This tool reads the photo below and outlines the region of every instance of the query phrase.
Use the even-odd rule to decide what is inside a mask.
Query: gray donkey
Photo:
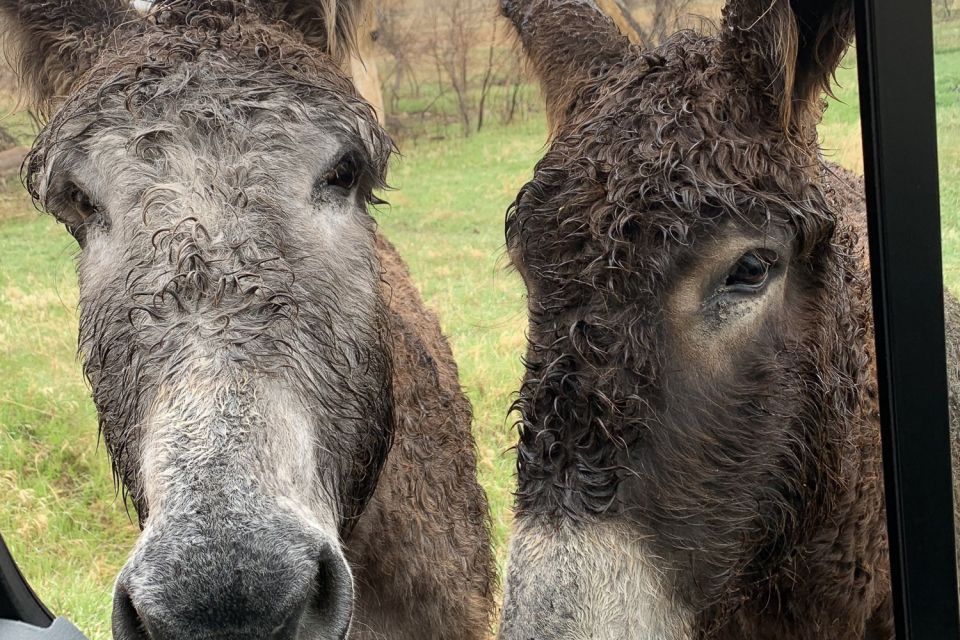
[[[485,495],[476,482],[470,407],[460,388],[451,352],[434,316],[425,309],[401,260],[366,211],[383,179],[392,144],[340,68],[362,9],[359,2],[290,0],[159,0],[145,17],[120,0],[0,0],[1,10],[33,108],[48,118],[27,161],[26,183],[35,200],[64,224],[79,244],[80,350],[114,470],[137,510],[143,532],[116,582],[113,627],[117,639],[470,639],[489,634],[493,577]]]
[[[656,49],[631,45],[591,0],[500,0],[543,86],[553,129],[550,147],[507,215],[506,234],[510,255],[530,294],[527,369],[519,397],[518,492],[500,635],[502,640],[611,639],[654,640],[857,640],[893,637],[869,281],[865,249],[863,187],[858,178],[824,162],[816,139],[823,94],[853,35],[852,0],[728,0],[718,35],[680,32]],[[958,414],[957,338],[948,340],[954,425]],[[958,305],[948,297],[947,321],[958,327]]]

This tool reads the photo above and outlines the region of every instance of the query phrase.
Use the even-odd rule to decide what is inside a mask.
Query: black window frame
[[[944,319],[937,150],[932,0],[854,0],[857,22],[857,49],[874,311],[887,512],[896,636],[900,640],[960,638],[958,607]],[[0,538],[0,616],[47,628],[54,618],[28,586]]]
[[[53,621],[54,617],[31,588],[17,566],[1,535],[0,536],[0,620],[6,619],[20,622],[39,627],[48,627]]]
[[[931,0],[855,0],[859,83],[879,392],[894,615],[898,640],[959,638],[952,476],[943,293],[932,4]]]

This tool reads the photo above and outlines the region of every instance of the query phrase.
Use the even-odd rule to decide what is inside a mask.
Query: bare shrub
[[[470,53],[476,43],[479,30],[473,6],[477,0],[447,0],[438,6],[433,14],[432,29],[432,58],[436,69],[438,85],[449,88],[452,92],[464,136],[469,135],[472,131],[473,97],[470,90]]]
[[[535,109],[535,97],[520,54],[500,19],[496,17],[494,4],[485,0],[385,0],[378,7],[378,43],[381,77],[386,104],[388,129],[395,135],[443,137],[454,131],[465,137],[488,126],[493,119],[509,125]]]

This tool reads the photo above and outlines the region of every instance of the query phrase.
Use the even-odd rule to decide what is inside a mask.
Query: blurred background
[[[473,402],[482,481],[490,500],[497,556],[502,566],[512,498],[515,430],[508,409],[520,380],[526,312],[519,278],[504,267],[503,213],[545,149],[546,127],[543,105],[505,23],[496,18],[492,0],[380,0],[371,30],[362,37],[363,60],[353,61],[353,74],[402,150],[391,169],[391,190],[381,195],[391,203],[375,213],[386,235],[398,246],[429,306],[436,310],[454,349],[464,386]],[[37,213],[19,181],[20,164],[37,128],[32,117],[18,108],[16,80],[6,72],[0,76],[0,300],[0,528],[30,581],[56,613],[68,616],[94,640],[108,640],[112,583],[138,533],[134,518],[115,489],[105,452],[98,440],[96,417],[76,356],[77,291],[73,260],[78,247],[50,217]],[[945,275],[948,286],[960,295],[960,1],[934,0]],[[626,32],[652,46],[680,28],[714,29],[723,2],[704,0],[597,0]],[[862,173],[855,56],[851,51],[836,78],[836,89],[820,131],[827,158]]]

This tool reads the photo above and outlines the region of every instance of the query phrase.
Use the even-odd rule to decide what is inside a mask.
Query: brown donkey
[[[851,0],[729,0],[718,36],[681,31],[656,50],[631,45],[590,0],[500,0],[542,82],[552,126],[551,145],[507,215],[506,232],[510,257],[529,290],[529,339],[525,377],[519,397],[518,491],[500,635],[503,640],[586,638],[605,640],[780,639],[857,640],[892,637],[888,554],[885,530],[868,268],[864,248],[864,207],[860,180],[822,160],[816,129],[824,107],[822,95],[854,32]],[[960,391],[954,366],[950,385]]]
[[[470,406],[461,391],[451,353],[434,316],[425,309],[395,249],[379,236],[366,208],[383,179],[392,144],[341,69],[361,7],[358,2],[290,0],[160,0],[145,17],[121,0],[0,0],[0,11],[17,46],[19,71],[31,89],[33,107],[49,117],[28,160],[27,185],[38,202],[60,220],[79,242],[80,350],[115,471],[136,507],[144,531],[116,583],[113,636],[119,639],[478,639],[489,634],[493,575],[485,495],[476,482]]]

